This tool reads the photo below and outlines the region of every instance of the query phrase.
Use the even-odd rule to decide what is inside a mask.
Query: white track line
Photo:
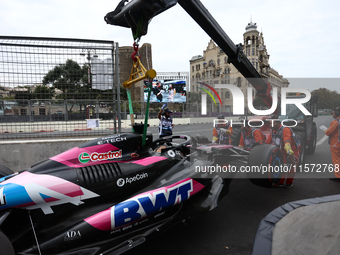
[[[317,142],[316,145],[317,146],[321,145],[322,143],[328,139],[328,137],[326,134],[322,139]]]

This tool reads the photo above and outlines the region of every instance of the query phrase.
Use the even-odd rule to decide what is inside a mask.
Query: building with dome
[[[251,87],[250,83],[243,76],[231,63],[228,63],[228,57],[211,39],[206,49],[202,55],[193,56],[190,61],[190,92],[200,92],[201,82],[205,83],[213,87],[217,84],[231,84],[237,86],[242,90],[245,97],[245,105],[247,105],[247,87]],[[246,27],[243,36],[244,41],[242,45],[243,51],[253,65],[263,78],[273,86],[278,88],[278,93],[280,93],[280,88],[289,86],[289,82],[277,71],[270,66],[269,61],[270,55],[268,54],[264,39],[263,33],[258,31],[256,23],[249,22]],[[222,106],[218,104],[211,106],[211,112],[224,112],[231,113],[233,105],[232,96],[229,90],[218,88],[216,90],[220,96],[222,101]],[[253,91],[253,99],[255,96],[255,88]]]

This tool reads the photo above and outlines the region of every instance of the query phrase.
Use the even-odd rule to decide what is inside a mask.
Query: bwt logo
[[[286,115],[286,104],[295,104],[305,115],[309,116],[312,114],[301,104],[308,102],[311,98],[311,93],[307,89],[295,88],[281,88],[281,115]],[[244,96],[242,90],[237,87],[233,85],[225,84],[216,84],[215,88],[221,88],[228,89],[232,93],[233,99],[233,115],[244,115]],[[248,107],[251,113],[258,115],[268,115],[272,114],[276,110],[278,102],[278,95],[277,88],[273,86],[272,95],[272,105],[270,109],[264,110],[258,110],[254,108],[252,94],[253,88],[249,87],[247,89],[248,99]],[[216,101],[211,93],[207,90],[199,87],[201,90],[206,92],[207,94],[201,94],[201,114],[206,116],[207,112],[207,95],[208,93],[216,105]],[[287,98],[287,93],[302,93],[307,96],[303,98]],[[214,88],[209,85],[203,83],[199,83],[209,88],[217,97],[222,107],[222,102],[218,94]]]

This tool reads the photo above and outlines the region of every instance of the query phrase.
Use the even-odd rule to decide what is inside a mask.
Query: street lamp
[[[88,61],[88,78],[89,90],[90,106],[90,110],[91,108],[91,92],[92,88],[91,79],[91,54],[93,54],[92,57],[97,58],[98,56],[95,49],[82,49],[82,52],[79,54],[84,57],[87,55],[87,57],[86,58]],[[90,118],[90,112],[89,114],[89,120]],[[86,53],[87,51],[87,54]]]

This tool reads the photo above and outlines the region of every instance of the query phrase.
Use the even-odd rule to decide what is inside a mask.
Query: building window
[[[225,97],[226,99],[230,98],[230,92],[228,91],[226,92],[225,93]]]
[[[20,109],[20,115],[27,115],[27,109]]]
[[[46,109],[44,108],[39,108],[39,115],[46,115]]]
[[[215,62],[212,60],[210,61],[209,62],[209,67],[214,67],[215,66]]]
[[[192,72],[194,72],[194,66],[192,66]]]
[[[220,59],[218,57],[217,61],[217,65],[220,66]]]
[[[237,86],[240,87],[242,86],[242,81],[241,77],[238,77],[237,80]]]
[[[252,46],[252,55],[255,55],[255,48],[256,47]]]
[[[226,56],[224,59],[224,63],[227,64],[228,62],[228,58]]]

